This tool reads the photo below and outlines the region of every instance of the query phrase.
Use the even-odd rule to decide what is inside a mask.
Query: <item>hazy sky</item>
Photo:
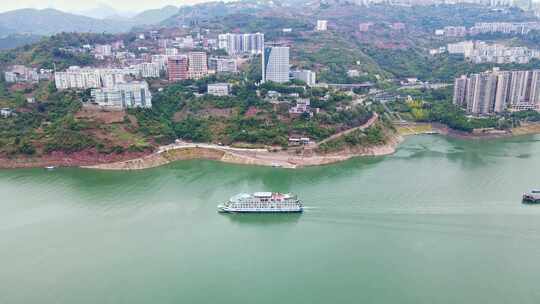
[[[23,8],[54,8],[66,11],[82,11],[97,7],[101,4],[107,5],[122,11],[136,11],[136,12],[152,8],[159,8],[168,5],[172,5],[179,6],[183,4],[189,4],[208,1],[209,0],[0,0],[0,11],[5,11]]]

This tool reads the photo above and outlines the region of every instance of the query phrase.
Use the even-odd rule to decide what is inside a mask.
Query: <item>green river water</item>
[[[49,171],[42,169],[0,170],[0,303],[131,303],[492,303],[540,303],[540,206],[521,204],[521,192],[540,186],[540,136],[484,141],[461,141],[438,136],[409,137],[394,155],[374,158],[359,158],[338,164],[294,170],[234,165],[208,161],[184,161],[149,170],[129,172],[111,172],[66,168]],[[217,204],[238,192],[291,191],[297,193],[307,207],[303,214],[241,215],[216,213]]]

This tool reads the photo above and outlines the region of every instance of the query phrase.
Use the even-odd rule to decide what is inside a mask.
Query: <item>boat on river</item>
[[[524,193],[522,198],[524,203],[540,203],[540,190],[531,190],[530,192]]]
[[[288,193],[256,192],[252,194],[243,193],[238,194],[230,198],[226,203],[218,205],[218,211],[226,213],[292,213],[290,212],[298,213],[303,211],[303,205],[296,195]]]

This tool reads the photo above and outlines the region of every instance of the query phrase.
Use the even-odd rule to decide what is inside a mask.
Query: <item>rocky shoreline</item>
[[[158,151],[153,153],[143,152],[115,154],[101,154],[94,151],[86,151],[69,154],[57,153],[38,158],[28,157],[6,158],[0,158],[0,169],[29,168],[41,168],[49,166],[62,167],[78,167],[103,170],[139,170],[157,167],[179,160],[202,159],[213,160],[236,164],[296,168],[330,164],[347,160],[355,157],[370,156],[381,156],[393,154],[405,137],[413,135],[428,134],[437,134],[465,140],[492,139],[534,134],[540,134],[540,124],[531,124],[516,128],[507,132],[471,134],[450,129],[444,125],[436,124],[410,124],[397,127],[399,132],[389,137],[387,144],[375,146],[354,148],[348,148],[338,152],[326,154],[317,153],[315,149],[306,148],[301,151],[284,151],[272,152],[265,149],[246,149],[207,144],[193,144],[185,143],[160,147]]]
[[[81,152],[70,153],[54,152],[45,156],[35,157],[27,157],[23,156],[11,157],[0,157],[0,169],[33,168],[42,168],[51,166],[58,167],[76,167],[89,166],[107,163],[112,163],[143,157],[152,152],[130,152],[105,154],[92,150],[79,151]]]
[[[161,166],[174,161],[196,159],[216,160],[228,163],[247,165],[269,166],[293,169],[309,166],[314,166],[330,164],[347,160],[354,157],[365,156],[380,156],[394,153],[397,147],[403,138],[397,135],[390,138],[387,144],[376,146],[364,147],[356,149],[347,149],[339,152],[327,154],[320,154],[308,149],[299,154],[292,151],[285,151],[273,152],[261,149],[238,149],[227,147],[211,145],[186,145],[175,147],[139,158],[125,161],[91,166],[84,166],[84,168],[106,170],[138,170],[151,168]]]

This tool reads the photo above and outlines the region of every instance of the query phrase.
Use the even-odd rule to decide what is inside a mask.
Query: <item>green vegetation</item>
[[[58,93],[48,82],[42,82],[33,91],[39,102],[32,104],[28,104],[20,91],[11,92],[5,88],[5,84],[0,81],[0,104],[4,107],[15,109],[14,115],[0,119],[0,153],[9,156],[21,154],[32,155],[48,154],[56,151],[68,153],[72,153],[92,149],[102,153],[119,153],[125,149],[129,151],[140,151],[150,148],[145,140],[140,140],[135,134],[127,136],[129,132],[125,128],[115,127],[114,135],[110,132],[114,125],[107,125],[98,120],[76,116],[82,109],[81,100],[85,99],[86,92],[63,91]]]
[[[370,146],[377,145],[381,145],[387,142],[387,134],[385,134],[385,127],[381,124],[377,124],[365,130],[356,130],[338,138],[328,141],[324,143],[319,146],[319,151],[323,153],[330,153],[339,151],[345,148],[365,147]]]
[[[351,98],[336,92],[330,93],[327,101],[321,98],[329,92],[325,90],[289,86],[281,84],[267,83],[259,87],[261,97],[255,93],[256,88],[249,82],[239,82],[232,88],[234,96],[218,97],[205,95],[198,97],[192,92],[198,90],[198,82],[187,81],[170,86],[154,95],[152,109],[132,109],[128,112],[136,117],[139,125],[139,131],[159,143],[168,143],[177,138],[198,142],[231,143],[243,143],[287,146],[289,135],[302,135],[317,140],[324,139],[337,131],[361,125],[371,117],[371,112],[359,105],[347,111],[340,110],[350,104]],[[296,116],[289,115],[287,102],[293,104],[295,99],[286,96],[294,92],[302,97],[311,99],[312,107],[320,108],[320,113],[311,116],[307,114]],[[283,103],[273,105],[261,98],[269,91],[283,92]]]
[[[490,117],[482,118],[468,117],[463,109],[451,103],[451,87],[437,90],[411,90],[405,91],[416,98],[412,101],[396,101],[389,104],[389,107],[394,111],[400,112],[401,116],[418,122],[436,122],[444,124],[453,129],[467,132],[471,132],[475,129],[490,128],[497,128],[502,129],[509,128],[511,125],[505,117]]]
[[[62,33],[53,36],[44,38],[35,44],[23,46],[13,50],[8,50],[0,52],[0,66],[4,66],[14,64],[20,64],[42,68],[53,68],[55,64],[57,69],[61,70],[73,65],[85,66],[94,64],[96,61],[90,53],[86,52],[74,52],[63,50],[70,47],[79,48],[86,44],[107,43],[117,40],[118,37],[111,35],[99,34],[77,33]]]

